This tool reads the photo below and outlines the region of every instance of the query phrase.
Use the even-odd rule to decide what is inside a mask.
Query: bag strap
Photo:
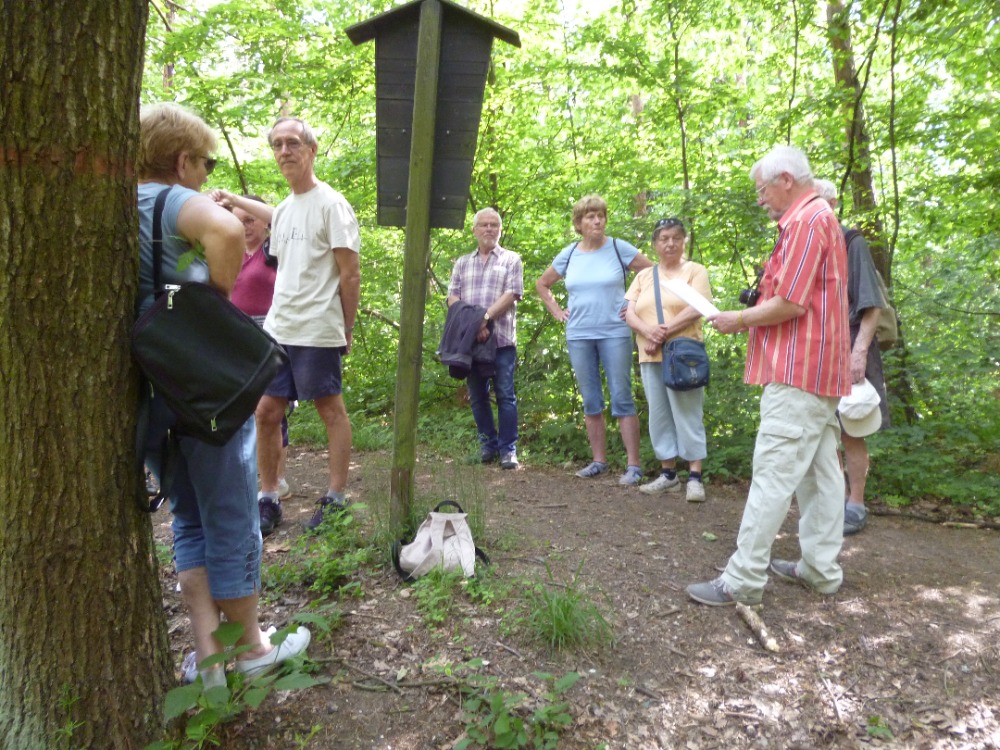
[[[614,249],[623,273],[623,284],[627,287],[627,268],[623,261],[617,246],[617,240],[612,238]],[[566,274],[564,274],[564,279],[568,274],[569,264],[573,255],[573,254],[580,242],[578,241],[571,247],[566,264]]]
[[[664,322],[664,318],[662,310],[661,297],[658,275],[657,265],[653,264],[653,280],[656,309],[658,322],[661,326]]]
[[[153,287],[154,297],[163,293],[162,278],[162,265],[163,261],[162,242],[162,216],[166,199],[173,186],[171,185],[157,194],[154,204],[152,220]]]
[[[173,470],[178,448],[173,430],[169,430],[161,445],[161,465],[159,490],[153,497],[149,496],[145,488],[145,440],[150,420],[151,400],[153,396],[152,385],[144,375],[140,375],[139,393],[140,397],[137,413],[136,436],[136,450],[137,474],[140,479],[136,496],[139,507],[144,512],[152,513],[158,510],[168,495],[172,486]],[[157,194],[154,203],[151,232],[152,236],[152,252],[153,290],[154,296],[162,295],[162,215],[167,197],[173,186],[168,186]]]

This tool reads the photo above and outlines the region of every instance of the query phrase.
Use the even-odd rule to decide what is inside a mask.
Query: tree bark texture
[[[0,749],[11,750],[50,748],[137,748],[163,735],[161,705],[172,675],[150,522],[134,502],[137,481],[134,438],[137,383],[128,347],[137,286],[138,240],[134,166],[147,5],[145,0],[51,0],[41,4],[6,0],[0,6],[0,466]]]
[[[874,263],[888,284],[891,278],[889,258],[884,237],[884,226],[876,209],[875,194],[871,169],[870,138],[865,123],[863,103],[863,89],[859,80],[855,63],[848,10],[840,0],[832,0],[827,7],[828,31],[833,58],[835,80],[844,90],[842,104],[845,120],[845,144],[848,156],[847,160],[854,208],[857,213],[865,217],[862,226],[870,247]]]

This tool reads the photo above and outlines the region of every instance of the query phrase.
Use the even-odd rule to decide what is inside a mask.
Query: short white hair
[[[498,211],[491,207],[486,207],[476,212],[474,216],[473,225],[474,228],[479,225],[481,218],[487,215],[491,215],[495,216],[502,230],[502,219]]]
[[[814,187],[819,197],[828,202],[832,202],[838,199],[838,192],[836,186],[832,181],[824,179],[814,179]]]
[[[782,174],[786,173],[790,175],[796,183],[812,184],[812,173],[808,159],[802,151],[790,146],[780,145],[774,147],[770,152],[755,163],[750,171],[750,179],[767,182],[772,181]]]

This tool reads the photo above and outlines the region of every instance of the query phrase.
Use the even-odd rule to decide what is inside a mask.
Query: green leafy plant
[[[351,586],[350,577],[372,559],[374,550],[362,532],[354,513],[366,506],[354,504],[342,513],[328,514],[315,533],[300,536],[283,562],[263,567],[262,578],[269,595],[282,591],[291,586],[305,586],[311,591],[324,596],[331,596],[343,593],[343,588]]]
[[[454,746],[456,750],[479,747],[504,749],[533,748],[537,750],[552,750],[557,747],[561,733],[573,723],[570,705],[560,697],[579,680],[579,674],[570,672],[557,680],[549,673],[535,672],[533,676],[551,686],[540,696],[532,700],[526,693],[509,693],[501,689],[496,677],[472,674],[462,686],[463,708],[466,725],[465,736]]]
[[[439,568],[431,571],[414,582],[412,589],[417,602],[417,607],[427,625],[432,628],[443,625],[455,611],[458,600],[458,592],[465,588],[467,580],[460,569],[448,570]]]
[[[302,658],[286,662],[270,672],[251,678],[235,671],[227,675],[227,684],[205,688],[200,676],[193,684],[172,689],[167,693],[164,709],[164,718],[168,723],[180,719],[183,737],[176,739],[169,738],[147,745],[143,750],[195,750],[220,744],[220,731],[223,725],[250,710],[258,708],[274,690],[286,691],[309,688],[324,682],[305,673]],[[205,659],[197,666],[202,670],[222,665],[254,647],[236,645],[243,632],[243,626],[237,623],[224,623],[212,634],[224,647],[223,652]],[[276,631],[271,637],[271,643],[278,647],[295,628],[288,627]]]
[[[894,738],[894,734],[885,719],[877,715],[868,716],[866,730],[868,735],[874,738],[886,740],[890,740]]]

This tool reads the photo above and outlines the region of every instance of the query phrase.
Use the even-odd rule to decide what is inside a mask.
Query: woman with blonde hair
[[[304,651],[310,640],[309,630],[300,627],[279,645],[273,645],[258,623],[258,601],[262,544],[256,496],[255,426],[252,416],[228,443],[218,448],[191,437],[179,437],[179,453],[171,477],[169,500],[173,517],[174,555],[182,596],[191,621],[198,665],[223,649],[213,635],[223,618],[244,628],[237,645],[249,647],[236,658],[236,670],[252,676]],[[159,290],[153,288],[153,217],[159,213],[162,255],[161,284],[207,283],[228,296],[240,269],[244,252],[244,232],[240,220],[200,191],[215,166],[215,136],[201,119],[177,105],[160,104],[143,111],[140,124],[138,205],[140,217],[140,277],[137,315],[149,308]],[[177,418],[156,394],[148,397],[149,425],[145,439],[145,463],[162,483],[161,444]],[[220,664],[199,672],[206,687],[226,684],[224,672]],[[203,257],[179,268],[180,257],[197,245],[203,249]],[[184,677],[192,682],[198,674],[191,668]]]
[[[592,454],[592,462],[575,474],[581,478],[594,478],[609,471],[606,449],[605,407],[601,374],[603,368],[610,395],[612,416],[618,419],[620,432],[627,454],[627,466],[618,483],[624,485],[638,485],[642,478],[639,453],[640,427],[632,392],[632,335],[624,321],[625,293],[628,272],[641,270],[652,265],[632,244],[606,236],[607,204],[598,194],[582,197],[572,208],[573,226],[582,239],[562,249],[536,283],[536,290],[552,317],[566,325],[567,346],[575,377],[583,399],[586,428]],[[564,279],[569,298],[567,307],[562,309],[552,293],[552,285]]]

